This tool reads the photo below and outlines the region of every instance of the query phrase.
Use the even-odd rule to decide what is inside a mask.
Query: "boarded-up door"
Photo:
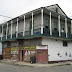
[[[11,48],[6,48],[5,51],[5,57],[6,59],[10,59],[11,57]]]
[[[38,49],[37,52],[37,63],[48,63],[48,49]]]

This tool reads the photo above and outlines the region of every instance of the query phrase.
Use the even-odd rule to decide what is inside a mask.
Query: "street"
[[[12,65],[4,63],[0,63],[0,72],[72,72],[72,65],[66,65],[62,66],[48,67],[36,67],[26,66]]]

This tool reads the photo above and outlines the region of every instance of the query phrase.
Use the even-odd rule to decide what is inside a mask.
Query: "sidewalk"
[[[36,63],[32,64],[30,63],[17,61],[5,60],[0,60],[1,63],[4,63],[17,65],[23,66],[27,66],[40,67],[50,67],[57,66],[70,65],[72,64],[72,62],[66,62],[62,63],[64,62],[59,63],[47,64],[42,64]]]

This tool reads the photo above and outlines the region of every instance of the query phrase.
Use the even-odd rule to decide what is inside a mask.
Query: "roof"
[[[55,5],[46,6],[46,8],[49,7],[47,8],[57,5],[63,13],[67,16],[66,14],[61,8],[58,4],[53,4]]]

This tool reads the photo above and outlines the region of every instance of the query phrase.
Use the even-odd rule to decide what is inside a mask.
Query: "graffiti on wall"
[[[24,47],[24,61],[30,61],[30,56],[35,56],[36,51],[35,53],[36,47],[34,46],[30,47]]]
[[[9,48],[5,48],[5,58],[9,59],[10,57],[11,59],[11,49]]]
[[[19,50],[19,47],[12,47],[11,50],[11,59],[18,59],[18,56],[19,52],[18,54]]]

